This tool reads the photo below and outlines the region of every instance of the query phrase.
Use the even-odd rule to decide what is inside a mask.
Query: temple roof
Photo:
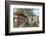
[[[23,13],[17,12],[16,12],[15,15],[20,16],[28,17]]]

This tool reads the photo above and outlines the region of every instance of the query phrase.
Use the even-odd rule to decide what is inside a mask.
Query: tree
[[[29,22],[31,19],[29,21],[30,16],[34,17],[33,16],[33,12],[31,12],[35,9],[32,9],[28,8],[30,9],[26,8],[16,8],[17,11],[15,12],[24,13],[26,15],[27,15],[28,20],[27,18],[28,22],[28,24],[27,24],[28,26]]]
[[[32,13],[33,9],[21,8],[16,8],[17,12],[23,13],[28,15],[29,16],[33,15],[33,11]]]

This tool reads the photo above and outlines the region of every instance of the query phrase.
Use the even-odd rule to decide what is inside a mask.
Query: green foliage
[[[32,27],[38,27],[39,25],[39,23],[36,23],[36,21],[32,22],[31,22],[28,24]]]
[[[32,9],[33,11],[33,9],[21,8],[16,8],[17,12],[19,12],[29,15],[29,16],[33,14]]]

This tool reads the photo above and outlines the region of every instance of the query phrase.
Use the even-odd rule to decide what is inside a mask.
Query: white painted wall
[[[34,2],[44,2],[46,0],[5,0],[8,1],[23,1]]]
[[[0,0],[0,36],[5,36],[4,34],[5,34],[5,0]],[[46,3],[46,0],[16,0],[16,1],[28,1],[28,2],[45,2]],[[16,36],[46,36],[46,33],[45,34],[28,34],[28,35],[16,35]],[[46,15],[46,10],[45,10],[45,15]],[[46,4],[45,5],[46,6]],[[46,9],[46,7],[45,8]],[[15,1],[15,0],[14,0]],[[46,17],[45,17],[46,18]],[[46,19],[45,19],[46,20]],[[46,26],[45,27],[46,27]],[[46,30],[46,29],[45,29]],[[46,32],[46,31],[45,32]],[[14,35],[15,36],[15,35]]]

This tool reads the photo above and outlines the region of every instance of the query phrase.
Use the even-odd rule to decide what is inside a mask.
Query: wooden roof
[[[16,12],[15,15],[20,16],[22,16],[27,17],[27,16],[23,14],[25,13],[22,13]]]

